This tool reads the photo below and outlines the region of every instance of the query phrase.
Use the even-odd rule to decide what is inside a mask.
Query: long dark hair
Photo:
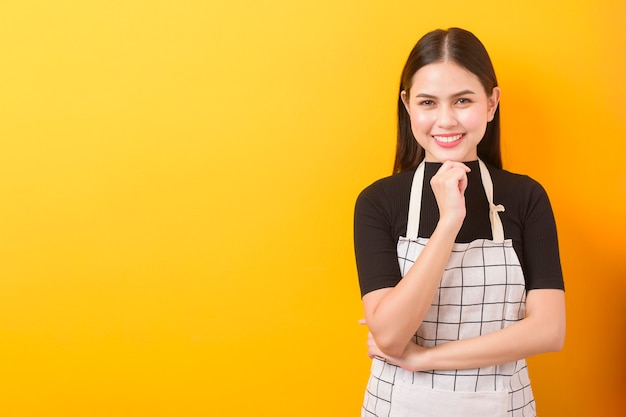
[[[411,130],[410,118],[400,95],[404,91],[409,92],[414,74],[425,65],[449,60],[463,67],[478,77],[488,96],[491,96],[494,87],[498,85],[494,69],[489,56],[484,46],[477,37],[470,32],[459,28],[451,28],[447,30],[438,29],[428,33],[419,40],[410,53],[402,72],[398,97],[398,125],[396,154],[393,173],[397,173],[415,168],[425,157],[424,149],[418,144]],[[493,120],[487,124],[486,131],[477,148],[477,152],[480,159],[498,168],[502,168],[502,164],[500,144],[500,121],[498,104]]]

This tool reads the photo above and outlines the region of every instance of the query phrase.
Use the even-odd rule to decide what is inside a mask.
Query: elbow
[[[550,352],[558,352],[562,350],[565,344],[565,340],[566,330],[564,322],[562,325],[556,326],[550,330],[546,336],[545,351]]]
[[[563,349],[565,342],[565,329],[559,331],[554,335],[553,335],[550,347],[551,347],[550,351],[555,352],[561,351]]]
[[[390,346],[380,350],[384,353],[384,354],[390,357],[396,358],[400,358],[404,352],[404,348],[400,348],[396,346]]]
[[[408,343],[402,343],[397,340],[393,338],[388,338],[382,337],[376,340],[376,342],[379,350],[384,354],[390,357],[398,358],[402,356],[405,350]]]

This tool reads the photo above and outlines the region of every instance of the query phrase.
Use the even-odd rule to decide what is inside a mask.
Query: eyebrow
[[[459,92],[452,95],[451,97],[453,98],[465,95],[469,95],[476,94],[474,91],[470,90],[464,90]],[[415,96],[415,97],[420,98],[429,98],[429,99],[433,98],[437,98],[436,96],[425,93],[420,93]]]

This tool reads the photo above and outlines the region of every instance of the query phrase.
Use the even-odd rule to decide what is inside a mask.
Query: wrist
[[[436,369],[436,366],[434,366],[434,362],[433,355],[436,350],[436,346],[429,348],[424,348],[419,356],[419,363],[417,364],[420,368],[421,371],[428,371]]]
[[[440,218],[432,235],[439,234],[447,236],[453,240],[455,239],[462,226],[465,217],[454,217],[450,216]]]
[[[409,348],[411,350],[407,356],[408,367],[410,371],[415,372],[426,371],[431,370],[434,368],[428,364],[431,362],[429,360],[431,349],[412,343]]]

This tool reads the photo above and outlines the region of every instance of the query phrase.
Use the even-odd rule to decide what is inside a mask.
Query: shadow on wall
[[[571,237],[564,241],[562,253],[566,278],[566,288],[568,315],[568,332],[566,344],[561,360],[569,364],[570,378],[564,379],[572,390],[569,402],[573,397],[588,402],[586,406],[588,413],[605,416],[622,415],[621,407],[617,409],[626,385],[626,314],[626,269],[620,247],[602,236],[602,230],[597,228],[595,222],[603,222],[599,213],[585,218],[585,212],[580,211],[576,222],[562,225],[570,232],[578,233],[578,238]]]
[[[617,416],[623,413],[623,393],[626,382],[626,268],[622,239],[626,232],[623,215],[626,211],[626,169],[617,152],[598,159],[592,155],[598,149],[588,149],[578,126],[565,119],[577,116],[558,109],[554,100],[544,100],[545,91],[558,92],[561,101],[570,102],[572,92],[577,91],[571,79],[550,79],[537,68],[510,62],[506,65],[522,68],[516,74],[526,74],[528,79],[503,77],[503,154],[505,169],[529,175],[539,181],[548,192],[556,217],[566,290],[567,310],[567,334],[565,347],[562,352],[531,357],[531,373],[541,415],[588,415]],[[620,121],[605,116],[606,129],[620,126]],[[544,90],[548,83],[553,90]]]

